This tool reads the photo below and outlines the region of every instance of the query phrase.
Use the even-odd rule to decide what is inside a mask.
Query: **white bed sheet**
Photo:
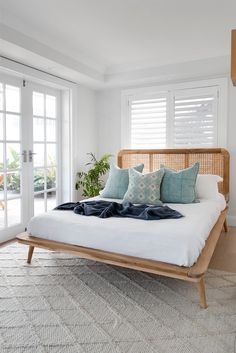
[[[123,254],[148,259],[161,261],[182,266],[192,266],[196,261],[212,228],[216,222],[221,212],[226,205],[223,195],[219,194],[215,199],[209,200],[200,199],[200,203],[188,204],[169,204],[170,207],[182,213],[185,217],[180,219],[158,220],[150,221],[127,218],[114,218],[102,219],[92,216],[88,217],[75,214],[71,211],[52,211],[32,218],[28,226],[28,231],[31,235],[46,239]],[[114,200],[119,202],[122,200]]]

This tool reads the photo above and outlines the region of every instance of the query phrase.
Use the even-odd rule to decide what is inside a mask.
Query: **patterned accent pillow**
[[[127,191],[124,197],[123,202],[130,202],[134,204],[162,205],[162,202],[160,200],[160,187],[164,173],[164,168],[151,173],[143,174],[133,169],[129,169],[129,186]]]
[[[165,167],[161,165],[165,172],[162,182],[161,189],[161,198],[162,202],[167,203],[181,203],[185,204],[194,202],[196,197],[195,192],[195,188],[197,176],[199,169],[199,163],[197,162],[190,167],[186,169],[180,171],[176,171]]]
[[[109,177],[108,178],[105,187],[100,194],[102,198],[105,198],[123,199],[123,198],[128,188],[129,182],[129,169],[122,169],[112,163],[110,167]],[[140,164],[136,166],[135,165],[134,169],[140,172],[142,172],[144,167],[144,164]]]

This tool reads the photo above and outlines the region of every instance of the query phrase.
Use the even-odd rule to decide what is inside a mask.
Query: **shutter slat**
[[[162,125],[166,126],[166,119],[160,119],[160,121],[155,121],[158,119],[148,119],[148,117],[144,123],[143,120],[134,120],[133,122],[133,126],[141,126],[139,125],[143,126],[152,127],[156,125],[157,126]]]
[[[148,109],[166,107],[166,103],[165,102],[163,103],[155,103],[139,104],[132,104],[132,109],[139,109],[141,106],[143,110],[145,108]]]
[[[166,105],[166,98],[156,98],[154,99],[146,99],[140,100],[142,99],[138,100],[132,100],[132,105],[141,105],[150,104],[154,104],[161,103],[159,104],[165,103]]]
[[[214,97],[203,97],[201,98],[187,98],[189,99],[178,98],[178,100],[176,102],[177,106],[179,104],[188,104],[192,102],[193,104],[195,101],[196,105],[198,102],[203,103],[201,102],[205,103],[211,101],[215,100],[214,99]]]
[[[158,109],[137,109],[139,110],[135,109],[132,109],[132,115],[139,115],[144,114],[144,115],[148,114],[152,114],[153,112],[153,114],[164,113],[166,112],[166,108],[162,108]]]
[[[183,110],[179,111],[175,110],[175,116],[195,116],[193,115],[198,116],[204,116],[210,114],[212,110],[210,108],[207,110],[202,111],[192,110],[194,109],[190,110]]]
[[[130,135],[131,141],[131,148],[165,148],[167,145],[167,133],[171,133],[168,139],[170,145],[180,147],[192,146],[197,147],[211,147],[216,144],[217,128],[216,120],[217,118],[216,113],[217,105],[216,90],[209,86],[209,90],[202,88],[174,91],[174,107],[169,110],[167,106],[167,97],[169,97],[169,93],[163,93],[163,97],[158,94],[155,97],[153,93],[148,96],[147,94],[135,96],[129,100],[130,123],[131,131]],[[167,111],[169,115],[167,121]]]
[[[214,127],[214,121],[189,121],[186,123],[182,121],[178,122],[175,122],[174,125],[175,129],[182,128],[182,129],[190,127],[194,129],[194,128],[198,128],[199,126],[204,128],[205,127],[211,126]]]
[[[209,121],[214,119],[212,115],[211,117],[205,116],[195,116],[197,115],[180,116],[176,115],[178,116],[175,116],[175,120],[178,121],[179,121],[183,120],[184,122],[196,120],[196,121],[201,120]]]
[[[130,111],[131,113],[131,148],[161,148],[166,146],[166,97],[163,96],[150,99],[149,98],[145,99],[131,101]]]
[[[215,124],[214,109],[214,105],[215,99],[213,95],[212,96],[194,97],[187,97],[188,92],[186,92],[186,97],[175,98],[174,109],[174,146],[213,146],[215,142],[216,131]]]

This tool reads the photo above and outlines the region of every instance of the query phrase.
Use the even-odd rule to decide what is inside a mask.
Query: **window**
[[[129,148],[148,149],[172,147],[178,148],[185,147],[224,147],[226,143],[227,116],[226,111],[226,81],[222,79],[217,81],[212,79],[211,85],[201,87],[199,83],[169,86],[164,90],[156,87],[133,90],[123,91],[123,127],[122,131],[123,143],[122,147]]]
[[[174,137],[173,146],[178,147],[186,146],[193,147],[213,147],[218,145],[217,130],[217,115],[218,95],[218,91],[216,87],[211,88],[194,89],[190,92],[185,90],[180,92],[176,92],[174,98]]]
[[[131,146],[134,148],[160,148],[166,146],[166,127],[167,123],[166,114],[167,99],[165,95],[163,96],[153,96],[149,95],[151,96],[141,99],[135,97],[129,101],[130,107],[130,111],[131,127],[130,131],[131,137]]]

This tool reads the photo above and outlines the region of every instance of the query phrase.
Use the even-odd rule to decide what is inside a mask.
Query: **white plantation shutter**
[[[145,149],[173,147],[216,147],[218,143],[218,102],[219,90],[218,86],[211,86],[210,87],[183,89],[175,89],[160,93],[153,93],[147,94],[147,92],[128,96],[128,123],[126,133],[129,148]]]
[[[129,102],[130,110],[130,134],[131,132],[130,140],[131,148],[162,148],[166,146],[166,118],[167,109],[166,111],[167,101],[166,96],[150,96],[146,98],[139,99],[135,97],[130,98]]]
[[[209,89],[208,88],[185,90],[175,94],[174,105],[174,128],[173,145],[176,147],[211,147],[217,145],[217,92],[216,88]]]

